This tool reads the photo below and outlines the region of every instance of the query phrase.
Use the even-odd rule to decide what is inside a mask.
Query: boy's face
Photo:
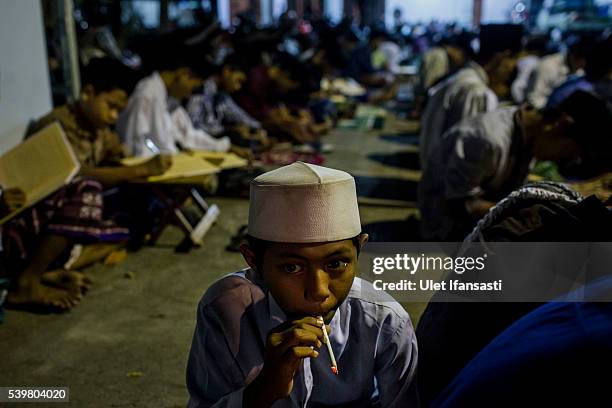
[[[168,90],[169,95],[170,95],[178,100],[182,100],[188,97],[192,94],[194,89],[201,85],[202,79],[198,76],[189,68],[178,68],[174,73],[173,79],[169,85]]]
[[[239,91],[242,87],[246,79],[245,73],[239,70],[233,69],[229,67],[224,67],[222,70],[222,87],[226,92],[231,93]]]
[[[127,93],[121,89],[114,89],[110,91],[96,93],[94,89],[91,85],[84,85],[79,101],[81,109],[93,127],[97,129],[107,128],[115,124],[121,111],[125,108],[128,98]]]
[[[263,277],[271,293],[280,306],[287,315],[297,317],[322,315],[326,322],[330,321],[337,308],[347,297],[357,272],[357,250],[352,240],[346,240],[326,243],[292,244],[276,243],[269,246],[264,252],[263,259],[259,264],[262,268]],[[254,258],[249,259],[249,255],[243,251],[248,263],[253,267],[255,263]],[[360,239],[360,246],[367,241],[367,235],[363,234]]]

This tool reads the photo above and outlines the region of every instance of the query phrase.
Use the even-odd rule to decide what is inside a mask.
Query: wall
[[[31,119],[39,117],[51,110],[52,105],[41,8],[39,0],[0,0],[0,153],[9,149],[21,140]]]
[[[385,22],[388,27],[392,27],[393,21],[393,10],[399,7],[403,13],[403,20],[411,23],[420,22],[428,23],[433,19],[445,22],[456,22],[468,26],[472,24],[472,10],[473,0],[395,0],[387,0],[385,10]]]
[[[512,9],[518,1],[516,0],[484,0],[483,2],[482,19],[481,24],[501,23],[509,23]]]
[[[325,0],[324,5],[324,13],[332,22],[337,23],[341,21],[343,16],[343,0]]]

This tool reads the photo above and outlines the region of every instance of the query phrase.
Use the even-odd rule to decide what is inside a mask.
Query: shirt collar
[[[246,273],[252,281],[262,288],[268,300],[268,320],[266,329],[261,333],[263,344],[265,344],[269,331],[287,320],[287,316],[274,297],[267,288],[264,281],[251,269]],[[331,328],[330,341],[335,353],[339,356],[344,349],[347,339],[344,337],[349,334],[341,329],[342,310],[347,303],[348,296],[336,311],[330,323]],[[352,293],[360,290],[360,285],[361,281],[356,277],[349,293],[349,298]]]
[[[276,301],[271,293],[268,291],[267,295],[268,299],[269,317],[270,322],[273,328],[274,327],[283,323],[287,320],[287,316],[285,312],[281,308]]]

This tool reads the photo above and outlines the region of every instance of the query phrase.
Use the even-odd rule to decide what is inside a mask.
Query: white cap
[[[251,182],[248,234],[258,239],[276,242],[295,243],[328,242],[353,238],[361,232],[361,227],[354,178],[346,172],[301,162],[297,162],[260,175]]]

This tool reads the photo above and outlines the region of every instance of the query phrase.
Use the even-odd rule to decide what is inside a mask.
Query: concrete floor
[[[77,308],[62,315],[39,315],[8,310],[5,323],[0,326],[0,386],[70,386],[70,404],[49,404],[54,407],[66,406],[81,407],[184,407],[187,400],[184,376],[187,356],[195,323],[195,311],[198,300],[211,283],[222,276],[245,266],[241,256],[224,250],[230,238],[247,219],[248,201],[239,199],[216,198],[209,200],[221,207],[221,216],[206,236],[204,246],[187,254],[176,254],[172,248],[182,237],[178,229],[167,228],[157,245],[132,254],[122,263],[111,267],[97,265],[85,270],[95,281],[95,285]],[[413,180],[419,175],[412,171],[384,165],[366,158],[370,153],[391,154],[412,149],[408,146],[379,139],[380,132],[368,133],[336,129],[325,141],[336,145],[336,151],[327,155],[327,165],[362,175],[393,177]],[[410,208],[369,205],[361,205],[362,223],[402,220],[416,211]],[[421,313],[423,304],[405,305],[415,321]],[[405,126],[388,120],[386,132],[396,132]]]

